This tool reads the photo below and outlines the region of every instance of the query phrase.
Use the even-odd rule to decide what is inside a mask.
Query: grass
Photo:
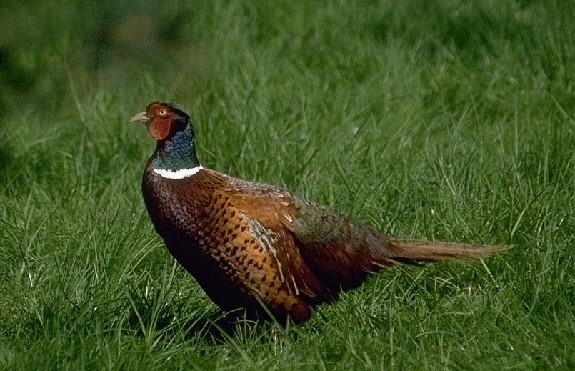
[[[40,4],[7,1],[0,19],[6,31],[0,44],[1,121],[0,158],[0,369],[170,369],[174,368],[309,369],[519,369],[575,369],[575,220],[573,215],[575,178],[575,42],[574,8],[565,1],[413,1],[289,2],[175,2],[165,5],[148,2],[79,2],[64,8],[51,0]],[[141,172],[154,146],[142,129],[126,121],[152,99],[180,102],[195,118],[202,164],[242,177],[277,184],[373,225],[385,233],[409,237],[513,245],[512,251],[481,263],[401,267],[375,274],[359,289],[343,294],[338,304],[320,306],[306,325],[281,328],[269,323],[238,324],[232,333],[219,331],[216,320],[223,315],[167,253],[148,220],[140,193]]]

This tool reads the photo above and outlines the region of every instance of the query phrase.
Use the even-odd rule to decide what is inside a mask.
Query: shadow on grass
[[[261,317],[256,319],[247,317],[243,310],[224,312],[216,307],[206,310],[200,308],[192,313],[183,308],[167,306],[154,313],[152,308],[143,308],[137,311],[132,310],[124,324],[123,329],[140,338],[160,336],[165,339],[180,337],[187,341],[196,340],[213,345],[220,345],[242,339],[250,338],[265,339],[268,334],[280,332],[293,324],[283,324],[277,321]],[[182,318],[182,312],[189,314]]]
[[[202,319],[191,319],[184,324],[186,341],[188,340],[199,337],[204,341],[213,345],[221,345],[237,339],[253,338],[265,341],[269,335],[278,334],[295,325],[292,323],[283,323],[267,318],[260,317],[256,319],[248,318],[243,311],[239,311],[223,313],[219,311],[211,313],[206,317]]]
[[[258,328],[266,328],[270,326],[270,323],[263,320],[255,320],[247,319],[241,312],[233,312],[229,313],[213,313],[208,317],[202,320],[189,320],[184,326],[185,330],[185,339],[191,339],[199,335],[206,341],[215,344],[222,344],[226,342],[231,338],[235,338],[239,331],[254,331]]]

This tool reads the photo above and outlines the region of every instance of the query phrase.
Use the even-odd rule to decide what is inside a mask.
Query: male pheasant
[[[481,258],[497,250],[493,247],[396,239],[382,234],[371,227],[339,215],[322,206],[295,196],[286,190],[270,185],[238,179],[201,166],[196,158],[194,132],[191,120],[187,113],[169,103],[153,102],[147,106],[146,111],[137,114],[130,120],[146,123],[150,135],[156,142],[156,150],[147,163],[143,178],[142,189],[147,209],[154,225],[170,252],[185,269],[192,274],[207,294],[218,306],[227,311],[242,308],[248,317],[253,318],[271,313],[278,321],[285,321],[288,317],[298,324],[309,319],[314,305],[335,300],[341,290],[354,288],[361,284],[369,273],[397,263],[425,262],[458,259]]]

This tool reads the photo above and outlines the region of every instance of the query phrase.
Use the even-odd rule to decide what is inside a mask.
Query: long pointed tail
[[[405,263],[428,262],[451,260],[464,260],[481,259],[488,256],[508,249],[508,247],[457,243],[451,242],[412,240],[390,238],[388,246],[388,252],[393,260]]]

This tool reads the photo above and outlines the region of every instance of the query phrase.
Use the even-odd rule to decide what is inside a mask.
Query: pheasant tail
[[[480,259],[501,251],[505,250],[505,248],[498,246],[467,244],[448,242],[399,239],[390,239],[387,249],[390,251],[386,254],[394,260],[404,263],[429,262],[433,262],[449,260],[463,260]]]
[[[417,240],[398,239],[381,233],[372,227],[336,214],[325,208],[310,202],[295,199],[297,215],[291,228],[300,251],[306,262],[332,293],[345,289],[357,287],[366,278],[367,274],[398,263],[415,264],[421,262],[435,262],[449,260],[468,260],[481,258],[506,249],[493,246]]]

